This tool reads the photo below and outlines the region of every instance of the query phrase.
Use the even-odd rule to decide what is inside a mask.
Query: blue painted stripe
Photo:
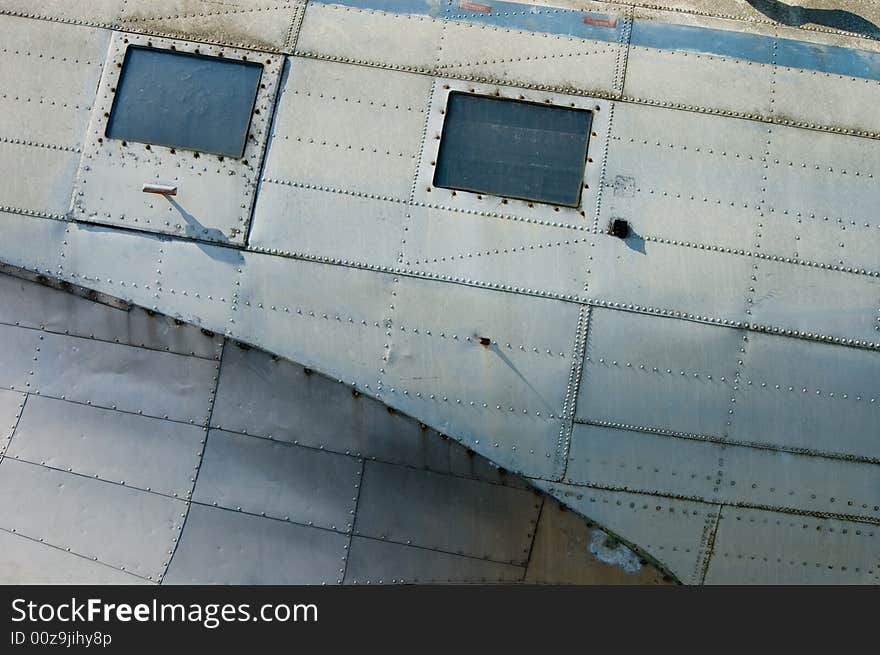
[[[685,51],[731,58],[758,63],[769,64],[880,81],[880,53],[864,51],[791,39],[776,39],[767,36],[729,30],[722,30],[641,20],[633,22],[631,44],[638,46],[677,51]],[[459,0],[316,0],[322,3],[402,14],[428,16],[449,21],[490,25],[498,27],[611,42],[620,41],[625,27],[625,18],[594,13],[488,0],[475,0],[474,4],[491,6],[489,12],[461,9]],[[584,17],[600,20],[617,18],[615,27],[584,23]]]

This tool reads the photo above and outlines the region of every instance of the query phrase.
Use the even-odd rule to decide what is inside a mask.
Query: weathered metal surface
[[[742,342],[742,333],[734,329],[724,329],[700,323],[596,308],[591,314],[587,335],[585,360],[577,403],[576,421],[623,424],[691,434],[720,435],[726,428],[731,396],[736,383],[737,359]],[[622,398],[632,399],[621,403]]]
[[[0,465],[0,528],[65,549],[155,581],[160,579],[181,525],[185,505],[183,501],[123,486],[4,457]]]
[[[877,526],[834,520],[788,515],[756,510],[723,507],[719,521],[713,554],[706,578],[707,584],[877,584],[880,580]]]
[[[520,564],[527,561],[531,540],[537,521],[540,500],[533,492],[374,462],[367,462],[364,472],[354,534],[505,563]],[[416,499],[438,498],[432,513],[424,513]],[[387,511],[386,505],[390,497],[395,497],[395,512]]]
[[[214,388],[217,366],[215,361],[137,348],[119,344],[46,333],[38,333],[39,342],[33,356],[31,390],[42,395],[157,417],[204,425],[208,418],[210,390]]]
[[[29,397],[28,404],[19,421],[14,440],[6,452],[6,456],[128,486],[182,498],[187,498],[198,466],[205,433],[204,429],[196,426],[104,409],[38,396]]]
[[[296,57],[290,60],[283,79],[263,178],[381,198],[405,199],[409,196],[420,147],[425,110],[431,87],[431,79],[420,75],[383,71],[345,64]],[[259,210],[254,222],[284,220],[278,215],[261,216]],[[262,227],[263,241],[268,240],[266,228]]]
[[[163,582],[169,584],[330,584],[340,583],[344,569],[348,537],[336,532],[253,516],[224,509],[194,505],[190,509],[185,530]]]
[[[4,389],[0,389],[0,457],[4,454],[18,422],[24,402],[26,398],[24,394]]]
[[[74,215],[81,220],[226,243],[243,244],[248,230],[250,216],[282,62],[282,57],[266,54],[260,55],[261,76],[247,134],[243,154],[239,157],[216,156],[184,150],[189,138],[179,144],[153,145],[126,141],[127,135],[114,133],[111,115],[118,107],[117,89],[122,89],[124,65],[129,47],[151,48],[247,61],[255,55],[247,51],[189,42],[118,33],[113,36],[85,141],[74,197]],[[175,197],[141,193],[144,183],[166,184],[179,187]],[[172,102],[170,95],[163,101]]]
[[[639,548],[658,560],[684,584],[697,584],[702,581],[707,552],[706,548],[717,523],[718,506],[697,502],[548,482],[535,480],[536,486],[551,493],[580,514],[596,521],[629,544],[638,544]]]
[[[133,585],[150,583],[149,581],[85,557],[68,552],[64,549],[48,545],[37,540],[0,530],[0,583],[5,585],[20,584],[25,581],[30,584],[77,584],[81,585],[102,584]]]
[[[193,497],[195,501],[230,509],[345,532],[351,526],[360,482],[362,462],[357,458],[213,429],[209,435]]]
[[[840,455],[880,461],[880,444],[875,436],[880,414],[880,360],[879,354],[840,346],[827,346],[760,334],[751,334],[744,345],[743,364],[732,410],[729,434],[736,439],[823,453]]]
[[[516,583],[522,580],[523,568],[519,566],[442,552],[425,548],[413,547],[380,540],[356,536],[351,541],[344,583],[358,585],[368,584],[499,583]]]

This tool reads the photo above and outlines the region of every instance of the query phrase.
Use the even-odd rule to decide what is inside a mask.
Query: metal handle
[[[144,184],[142,188],[143,192],[163,195],[172,196],[177,194],[177,187],[175,186],[159,184]]]

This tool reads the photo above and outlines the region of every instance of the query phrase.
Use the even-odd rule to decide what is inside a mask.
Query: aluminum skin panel
[[[405,544],[506,563],[521,564],[527,560],[541,502],[535,494],[529,491],[447,476],[376,462],[367,462],[365,466],[354,534]],[[395,512],[387,512],[386,505],[389,498],[395,498]],[[435,509],[429,513],[422,511],[427,503]]]
[[[300,13],[306,2],[297,0],[228,0],[220,4],[202,0],[153,0],[145,4],[125,3],[118,24],[123,30],[173,36],[206,42],[227,44],[232,46],[270,51],[281,51],[287,48]]]
[[[880,583],[880,543],[877,526],[830,519],[817,519],[756,510],[724,507],[720,519],[712,557],[705,580],[707,584],[875,584]]]
[[[3,235],[3,263],[35,271],[58,275],[58,267],[61,260],[61,249],[68,225],[65,221],[43,219],[11,213],[0,210],[0,231]],[[40,243],[40,248],[30,248],[20,247],[24,243]]]
[[[70,222],[66,224],[67,232],[55,250],[60,253],[56,266],[60,278],[151,309],[157,309],[161,280],[160,264],[164,240],[156,236],[116,229],[110,227]]]
[[[875,134],[880,133],[880,118],[873,109],[880,100],[880,82],[873,80],[819,71],[780,67],[776,68],[774,75],[774,115],[783,121],[809,126],[826,126],[830,129],[846,133]],[[823,109],[819,117],[807,107],[803,98],[822,97]]]
[[[38,333],[40,341],[35,356],[32,390],[47,396],[140,414],[202,425],[206,425],[218,362],[112,343],[48,333]]]
[[[308,2],[296,44],[295,54],[304,56],[428,72],[433,70],[437,57],[437,50],[444,27],[444,22],[427,16],[398,14],[323,3]]]
[[[694,248],[655,241],[644,240],[634,233],[624,240],[607,235],[597,235],[590,261],[587,294],[594,301],[613,308],[639,309],[676,317],[681,316],[709,320],[723,325],[744,322],[746,318],[746,288],[753,266],[752,259],[746,256],[717,252],[709,248]]]
[[[754,244],[765,174],[767,126],[757,122],[618,102],[615,111],[598,226],[599,230],[606,231],[614,219],[628,220],[631,230],[640,236],[750,250]]]
[[[0,141],[0,207],[27,214],[47,215],[56,218],[62,218],[68,211],[79,154],[74,150],[55,149],[50,147],[29,146],[19,143],[12,143]]]
[[[586,282],[591,243],[595,237],[584,227],[578,230],[567,227],[552,226],[513,217],[475,215],[468,211],[434,208],[414,207],[406,230],[403,265],[406,269],[480,286],[499,286],[506,289],[526,290],[567,297],[583,297]]]
[[[624,93],[624,97],[651,104],[717,113],[750,116],[768,116],[772,110],[771,97],[774,79],[773,65],[704,54],[631,45],[628,55]]]
[[[160,301],[165,312],[177,318],[219,331],[231,328],[245,258],[240,250],[231,248],[178,240],[167,240],[160,245],[158,270],[161,286]]]
[[[188,514],[186,528],[164,579],[165,584],[332,584],[341,582],[344,567],[348,537],[338,533],[201,505],[193,505]]]
[[[193,497],[196,502],[339,531],[350,529],[354,514],[362,462],[356,458],[212,429],[209,435]]]
[[[131,575],[113,567],[67,552],[61,548],[50,546],[44,543],[5,531],[0,531],[0,584],[7,585],[20,584],[26,580],[28,584],[79,585],[91,585],[100,584],[125,585],[148,584],[147,580]]]
[[[114,33],[88,130],[89,136],[85,143],[74,196],[74,217],[80,220],[232,244],[243,245],[248,229],[253,201],[283,59],[274,55],[262,54],[262,75],[243,156],[239,158],[205,155],[179,148],[145,144],[112,138],[108,134],[108,124],[128,47],[156,48],[192,54],[250,60],[256,56],[252,52],[189,42]],[[143,193],[142,186],[147,183],[177,186],[176,196]]]
[[[150,315],[143,309],[132,306],[127,310],[97,303],[67,292],[7,275],[0,275],[0,295],[3,299],[0,309],[0,323],[13,324],[66,334],[207,358],[217,358],[221,340],[208,337],[197,328],[156,314]]]
[[[4,389],[0,389],[0,458],[5,452],[16,427],[26,398],[24,394],[11,391]]]
[[[40,332],[33,330],[28,330],[6,325],[0,325],[0,342],[6,346],[0,349],[0,386],[9,389],[17,389],[21,391],[32,391],[33,376],[37,368],[37,349],[40,344]]]
[[[351,542],[344,584],[421,584],[516,583],[521,581],[524,571],[521,566],[506,564],[362,537],[354,537]]]
[[[2,11],[17,14],[61,21],[82,21],[92,23],[96,25],[107,26],[114,24],[127,0],[92,0],[71,2],[71,0],[41,0],[38,9],[34,7],[34,0],[4,0]]]
[[[334,266],[246,252],[235,322],[231,326],[232,334],[273,352],[348,382],[374,380],[380,363],[384,333],[385,310],[383,301],[391,297],[393,276]]]
[[[641,584],[664,584],[668,582],[654,567],[645,565],[640,558],[623,544],[600,529],[595,527],[579,515],[552,501],[546,500],[543,506],[524,580],[525,584]]]
[[[877,320],[880,295],[880,278],[825,269],[807,265],[796,265],[774,260],[756,260],[754,264],[755,283],[750,287],[749,310],[753,323],[783,328],[788,331],[820,338],[864,345],[880,343]]]
[[[33,395],[28,400],[13,441],[7,451],[7,456],[141,489],[183,498],[189,495],[202,450],[205,434],[203,429],[195,426],[107,410]]]
[[[736,381],[737,363],[743,343],[741,331],[688,321],[603,309],[594,309],[590,315],[584,364],[576,408],[576,420],[612,424],[624,424],[682,433],[705,435],[722,435],[729,419],[728,411]]]
[[[388,268],[398,266],[402,237],[412,209],[402,202],[355,194],[327,187],[318,188],[264,177],[258,194],[249,246],[269,251],[290,253],[307,258],[330,258],[336,261],[360,262]]]
[[[302,58],[291,58],[287,67],[282,84],[263,177],[320,187],[342,188],[350,192],[402,200],[409,198],[420,149],[425,118],[424,113],[433,80],[423,76]]]
[[[569,303],[401,277],[394,293],[381,370],[381,400],[450,433],[503,467],[543,477],[553,475],[563,409],[572,364],[575,330],[578,323],[579,306]]]
[[[768,178],[767,210],[772,213],[764,221],[760,246],[766,252],[800,260],[876,272],[879,268],[876,254],[880,248],[880,223],[876,218],[876,208],[880,198],[875,178],[880,175],[877,163],[880,158],[880,143],[875,140],[777,126],[772,129]]]
[[[627,489],[705,501],[787,508],[807,512],[836,513],[875,519],[879,517],[880,491],[877,484],[876,464],[821,458],[763,449],[729,445],[585,425],[575,425],[565,481],[574,484]]]
[[[535,486],[553,495],[582,515],[600,524],[630,544],[634,544],[659,561],[684,584],[701,583],[707,544],[717,520],[717,507],[701,503],[653,496],[575,486],[535,480]]]
[[[155,581],[160,579],[179,530],[185,508],[183,501],[138,490],[120,485],[5,458],[0,465],[0,527],[71,551]]]
[[[40,20],[1,16],[0,29],[3,33],[3,57],[0,63],[0,87],[3,91],[0,101],[0,139],[18,142],[24,147],[44,147],[49,155],[58,156],[77,151],[83,139],[110,37],[107,31]],[[36,182],[40,168],[35,168],[24,178]]]
[[[831,346],[764,334],[749,334],[730,433],[734,439],[817,452],[869,459],[876,462],[880,459],[880,442],[877,438],[877,426],[880,422],[880,354],[839,346]]]
[[[581,93],[610,95],[618,92],[617,75],[619,59],[626,47],[622,43],[588,39],[465,22],[448,22],[443,29],[436,65],[437,73],[444,76],[471,79],[482,82],[495,81],[504,84],[575,91]]]

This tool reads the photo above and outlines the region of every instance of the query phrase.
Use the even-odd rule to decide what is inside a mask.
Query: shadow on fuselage
[[[880,39],[880,27],[853,12],[841,9],[828,9],[806,8],[787,4],[778,0],[746,0],[752,7],[774,21],[789,26],[800,27],[807,24],[811,24],[855,33],[874,38]]]

